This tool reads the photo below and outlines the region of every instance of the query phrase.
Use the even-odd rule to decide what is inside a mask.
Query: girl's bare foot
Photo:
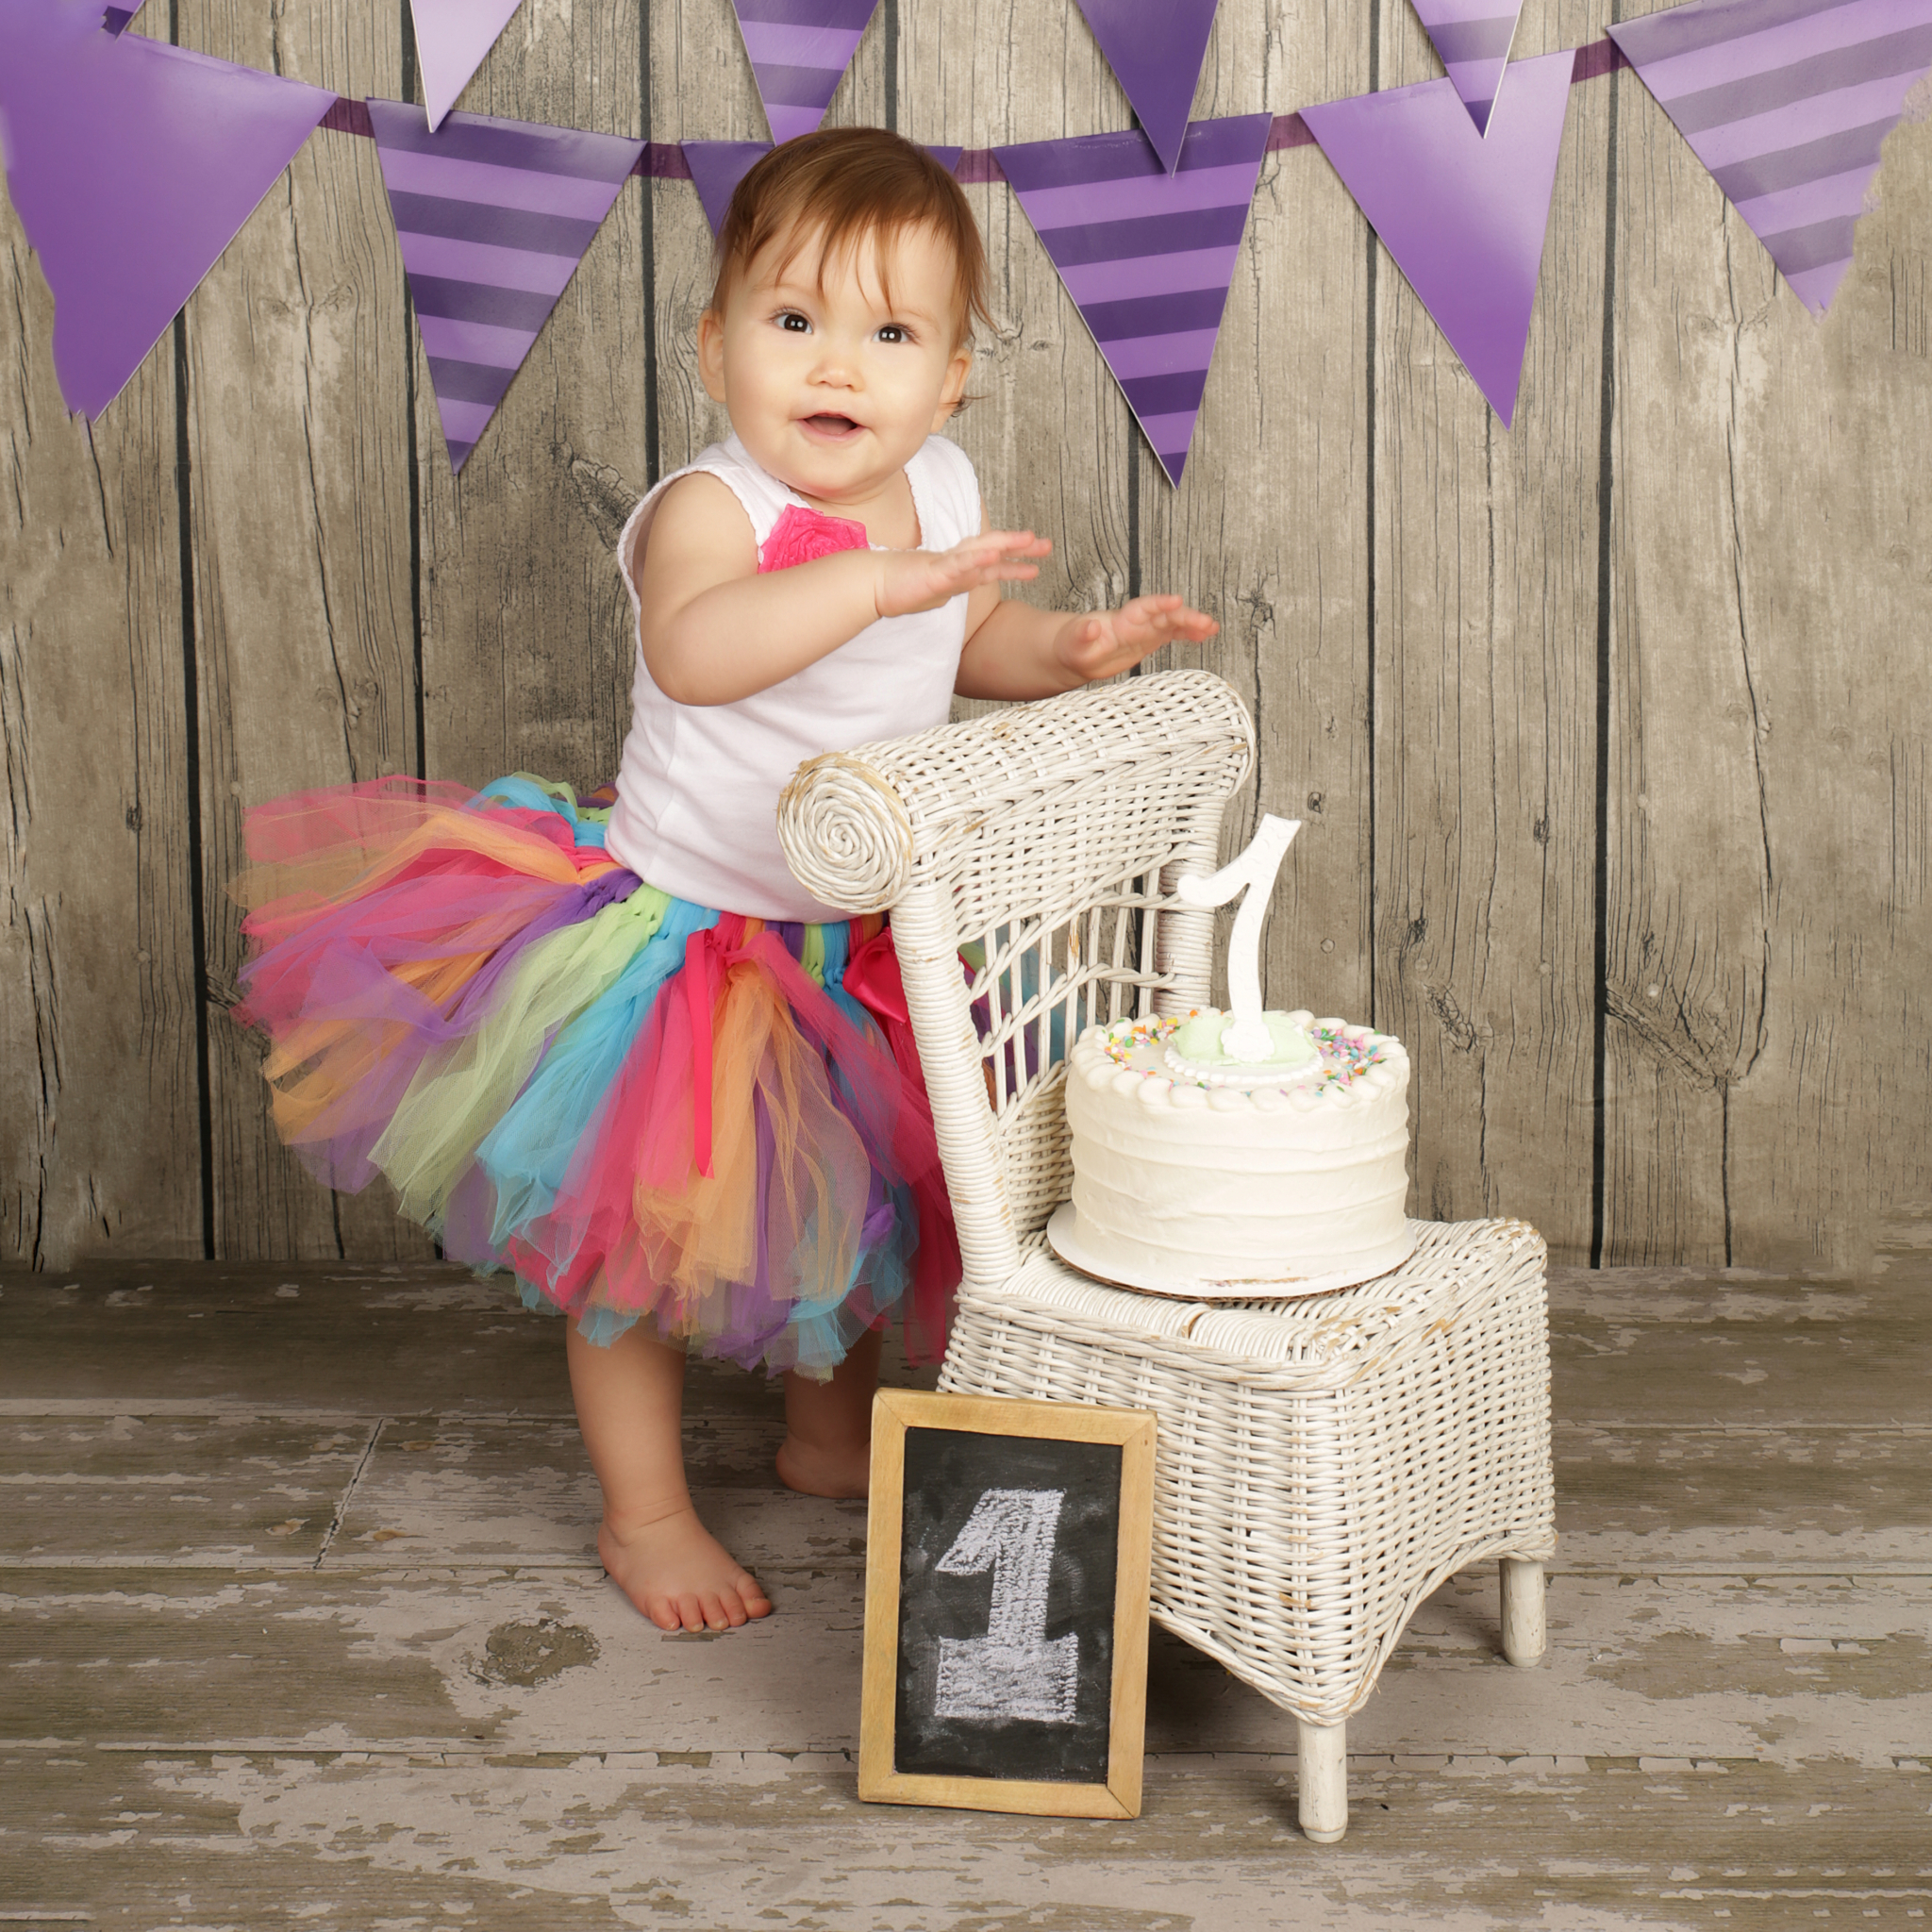
[[[869,1493],[870,1440],[857,1441],[815,1442],[789,1432],[776,1454],[775,1470],[784,1486],[801,1493],[838,1499],[863,1498]]]
[[[583,1436],[605,1499],[597,1547],[605,1568],[638,1609],[663,1631],[722,1631],[771,1614],[772,1605],[757,1582],[702,1525],[691,1507],[683,1472],[680,1427],[684,1356],[641,1322],[624,1331],[608,1347],[591,1343],[573,1322],[565,1331],[572,1385]]]
[[[688,1503],[650,1522],[619,1524],[607,1515],[600,1527],[597,1549],[604,1568],[640,1611],[663,1631],[723,1631],[769,1615],[774,1607],[758,1583],[704,1527]]]
[[[786,1486],[800,1492],[835,1499],[862,1498],[869,1493],[871,1407],[877,1384],[882,1335],[875,1330],[859,1336],[827,1382],[817,1382],[792,1372],[785,1375],[786,1437],[776,1456],[776,1474]]]

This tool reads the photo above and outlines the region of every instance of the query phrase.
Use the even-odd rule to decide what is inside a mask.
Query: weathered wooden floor
[[[1561,1550],[1551,1579],[1551,1652],[1540,1671],[1515,1672],[1497,1657],[1494,1574],[1457,1577],[1424,1608],[1351,1735],[1352,1830],[1341,1846],[1315,1848],[1294,1829],[1292,1722],[1158,1631],[1151,1668],[1145,1816],[1124,1825],[868,1807],[855,1800],[863,1507],[805,1501],[773,1484],[774,1392],[736,1372],[693,1372],[688,1437],[701,1507],[780,1606],[768,1624],[721,1638],[660,1636],[603,1581],[591,1552],[596,1499],[571,1418],[558,1327],[450,1271],[171,1264],[0,1278],[0,1924],[260,1928],[879,1928],[879,1932],[1236,1932],[1245,1927],[1612,1928],[1918,1924],[1932,1907],[1932,1268],[1905,1256],[1877,1283],[1850,1287],[1729,1274],[1566,1273],[1553,1280]]]

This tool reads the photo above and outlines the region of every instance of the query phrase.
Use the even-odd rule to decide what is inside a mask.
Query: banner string
[[[1632,65],[1608,36],[1576,47],[1571,85],[1577,86]],[[631,173],[647,178],[689,180],[692,177],[680,142],[647,142]],[[360,100],[341,96],[321,119],[320,126],[374,140],[375,129],[367,106]],[[955,170],[956,178],[965,185],[1006,181],[994,148],[963,148]],[[1314,144],[1314,137],[1298,110],[1274,117],[1264,152],[1274,152]]]

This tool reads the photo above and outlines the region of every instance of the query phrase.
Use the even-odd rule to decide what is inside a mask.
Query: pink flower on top
[[[759,574],[790,568],[840,551],[869,548],[867,533],[863,524],[824,514],[799,505],[786,507],[758,553]]]

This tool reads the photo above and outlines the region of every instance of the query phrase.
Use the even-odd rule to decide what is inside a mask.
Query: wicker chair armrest
[[[822,756],[802,763],[781,795],[777,821],[782,849],[793,874],[819,899],[853,912],[883,911],[906,894],[957,831],[1039,796],[1089,785],[1114,772],[1144,774],[1167,761],[1218,750],[1225,760],[1224,795],[1241,781],[1253,762],[1252,727],[1244,707],[1226,682],[1202,670],[1179,670],[1095,686],[902,738]]]

